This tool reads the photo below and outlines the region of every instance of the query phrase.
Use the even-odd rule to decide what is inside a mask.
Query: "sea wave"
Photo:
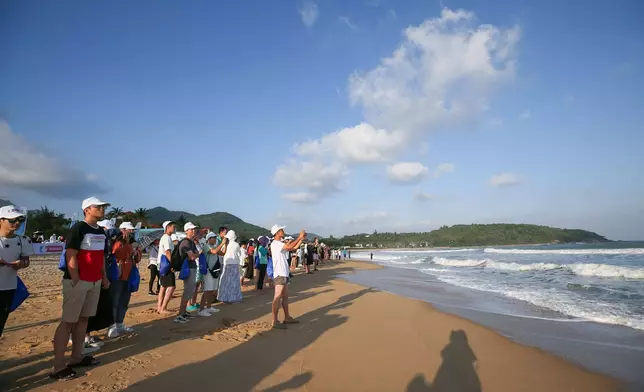
[[[431,249],[418,250],[392,250],[388,252],[395,253],[412,253],[410,254],[419,253],[425,254],[434,253],[449,253],[466,252],[479,251],[482,249],[474,248],[452,249]]]
[[[552,254],[575,255],[644,255],[644,248],[633,248],[611,249],[535,249],[510,249],[486,248],[482,251],[486,253],[509,254]]]
[[[606,278],[644,279],[644,268],[631,267],[602,264],[581,263],[571,264],[539,263],[523,264],[512,262],[503,262],[486,259],[452,259],[440,257],[433,257],[430,261],[434,264],[453,267],[481,267],[499,270],[516,271],[543,271],[561,269],[582,276],[590,276]]]

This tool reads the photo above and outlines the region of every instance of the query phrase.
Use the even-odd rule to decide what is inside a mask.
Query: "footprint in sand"
[[[271,329],[270,323],[262,322],[257,322],[239,323],[233,319],[223,319],[222,323],[224,326],[208,333],[202,337],[202,339],[214,341],[245,342],[257,335],[261,335],[263,332]]]

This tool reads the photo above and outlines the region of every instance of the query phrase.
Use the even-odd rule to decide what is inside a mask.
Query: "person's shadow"
[[[468,342],[466,333],[462,330],[453,330],[450,335],[450,342],[445,346],[441,352],[443,360],[432,383],[428,383],[422,374],[416,375],[410,382],[407,387],[407,392],[449,392],[453,391],[462,392],[481,392],[481,388],[480,381],[475,368],[477,359]]]

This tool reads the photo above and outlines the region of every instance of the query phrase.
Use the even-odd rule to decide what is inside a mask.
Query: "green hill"
[[[553,243],[590,242],[607,242],[606,238],[596,233],[577,229],[562,229],[544,226],[525,224],[473,224],[467,225],[444,226],[439,229],[422,233],[386,233],[360,234],[345,236],[339,239],[328,239],[324,241],[337,245],[355,246],[356,244],[369,245],[375,247],[415,247],[426,246],[430,247],[443,246],[475,246]]]
[[[168,220],[183,222],[191,221],[196,224],[202,227],[208,227],[215,231],[221,226],[225,226],[235,231],[241,239],[256,238],[261,235],[270,235],[269,230],[265,228],[248,223],[233,215],[225,212],[217,212],[208,214],[198,215],[183,211],[175,211],[169,210],[163,207],[157,207],[147,210],[148,222],[159,225]]]

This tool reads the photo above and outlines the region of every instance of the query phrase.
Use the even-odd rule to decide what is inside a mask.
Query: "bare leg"
[[[273,323],[277,323],[278,321],[278,314],[282,297],[283,290],[285,286],[283,285],[276,285],[275,288],[274,298],[272,302]]]
[[[285,319],[290,319],[291,317],[289,312],[288,295],[288,287],[287,285],[283,285],[282,296],[282,307],[284,311],[285,315]]]
[[[54,345],[54,354],[55,358],[54,367],[54,371],[58,371],[62,370],[66,367],[65,356],[65,352],[74,324],[70,323],[66,323],[61,321],[57,328],[55,332],[53,341]]]
[[[204,291],[201,298],[200,306],[200,310],[206,309],[206,308],[210,306],[211,301],[212,291]]]
[[[84,344],[84,340],[87,329],[88,319],[87,317],[80,317],[78,322],[74,324],[72,331],[72,354],[71,358],[70,363],[79,363],[82,359],[82,351]]]
[[[162,307],[165,298],[166,288],[167,287],[161,286],[160,290],[158,291],[157,310],[158,313],[162,313],[163,307],[163,305]]]
[[[168,312],[167,308],[170,300],[172,299],[173,294],[175,290],[175,287],[167,287],[165,291],[165,297],[164,297],[161,309],[161,313],[163,313],[167,314]]]

